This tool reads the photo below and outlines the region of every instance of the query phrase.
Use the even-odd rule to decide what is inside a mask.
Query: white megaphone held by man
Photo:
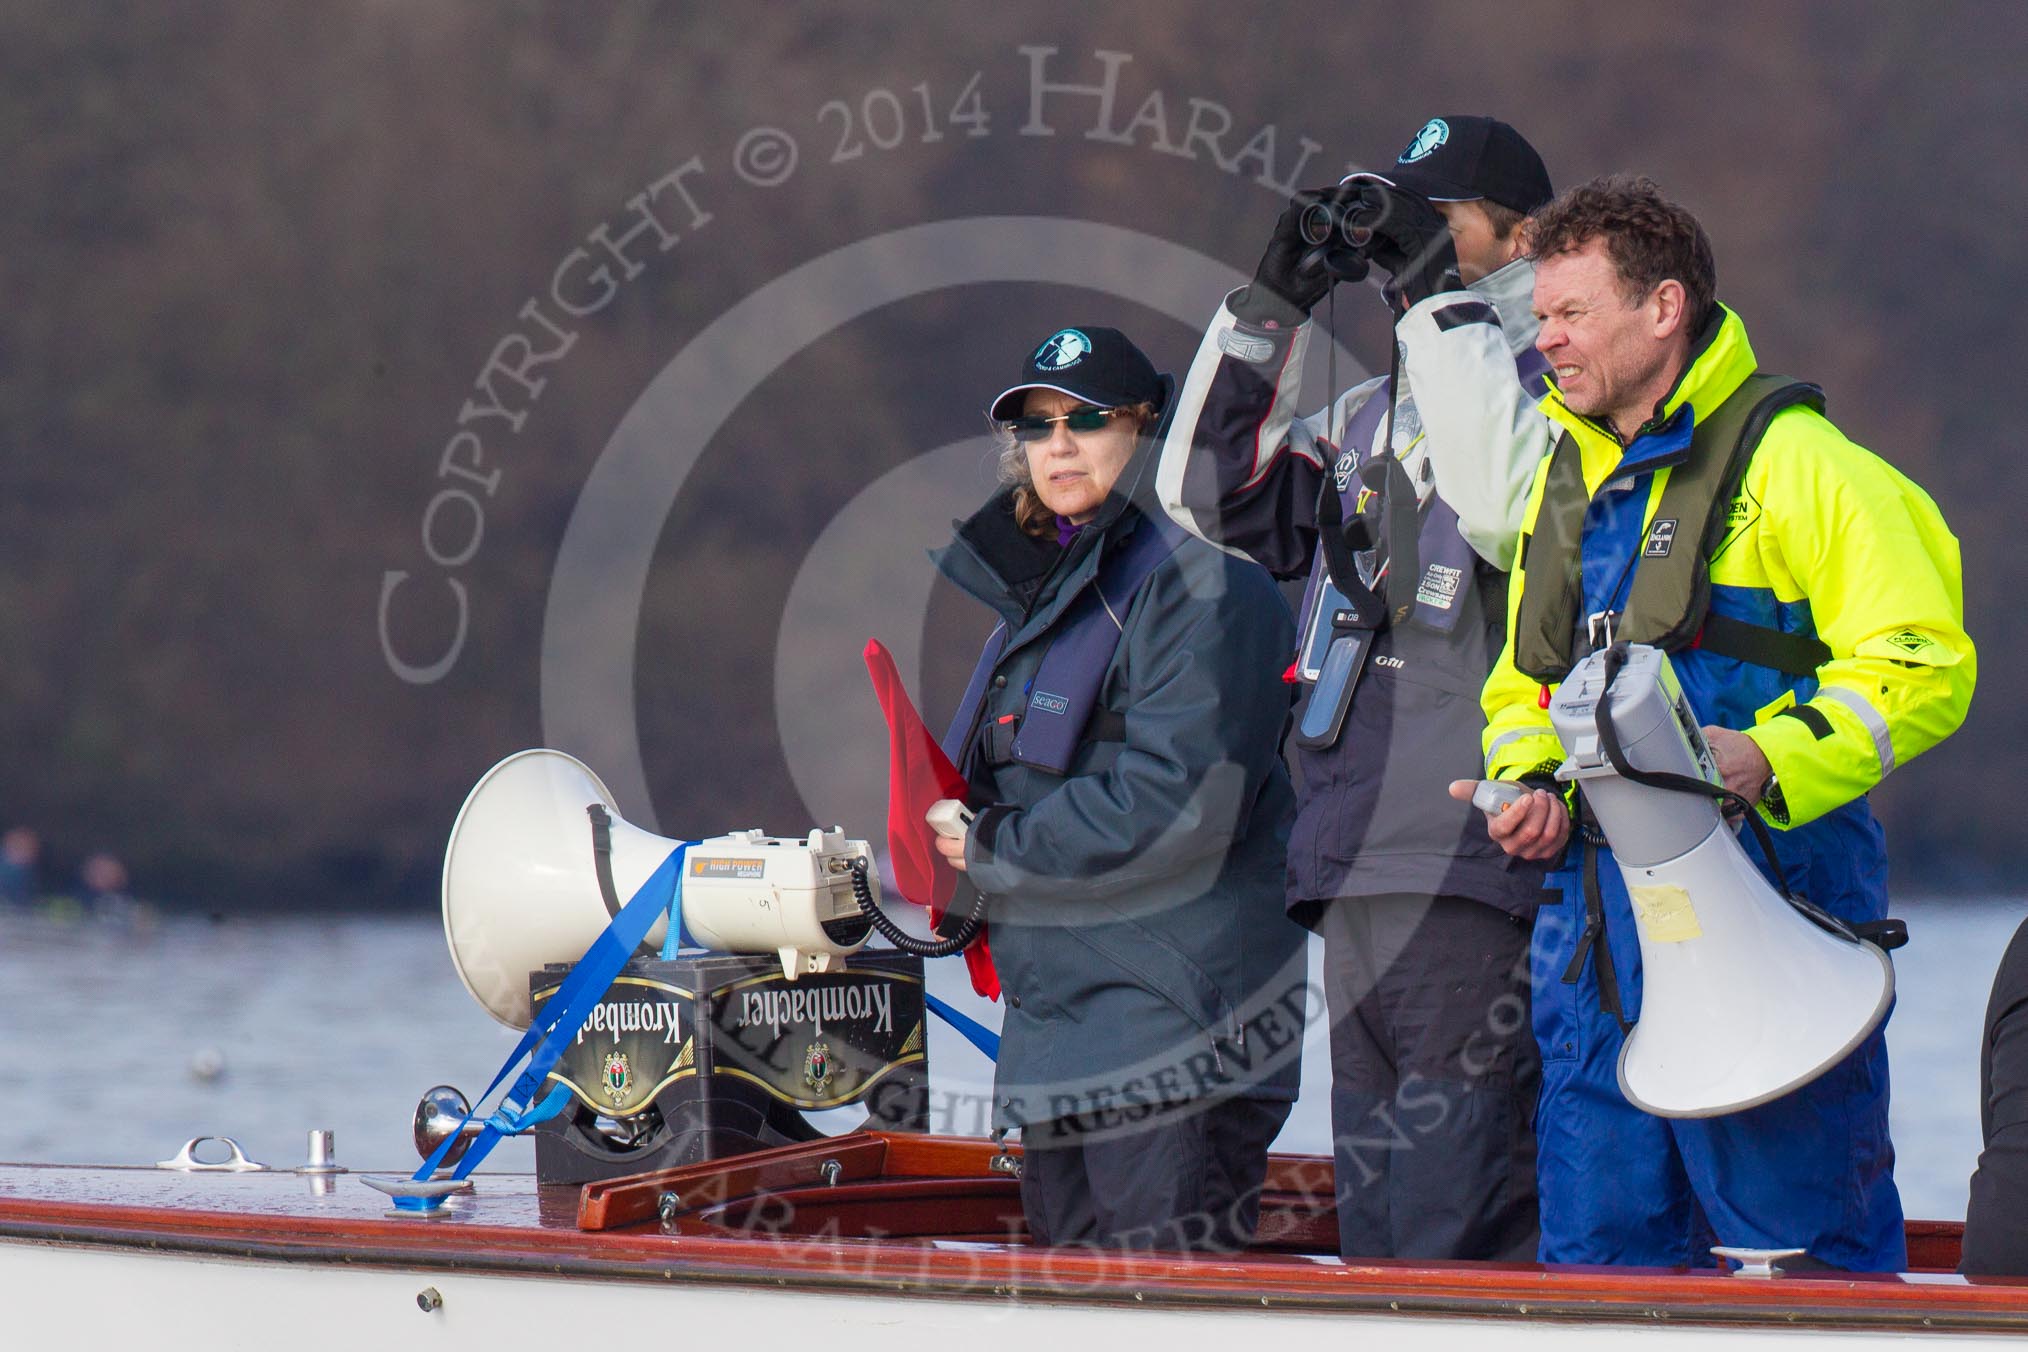
[[[1893,1000],[1893,968],[1885,953],[1812,905],[1777,892],[1745,853],[1717,801],[1721,777],[1667,655],[1650,645],[1615,644],[1584,659],[1560,685],[1548,712],[1568,756],[1557,778],[1577,781],[1628,887],[1638,932],[1643,974],[1639,1019],[1623,1046],[1618,1068],[1619,1087],[1633,1105],[1663,1117],[1715,1116],[1762,1104],[1801,1087],[1843,1059],[1880,1024]]]
[[[532,1018],[530,974],[549,965],[574,963],[680,843],[626,823],[605,784],[582,762],[560,751],[537,749],[519,752],[494,765],[472,789],[458,815],[446,852],[442,884],[445,933],[454,964],[468,991],[497,1021],[526,1029]],[[834,830],[778,840],[756,830],[719,835],[690,845],[678,883],[683,927],[699,946],[717,951],[777,954],[787,978],[842,969],[845,957],[862,947],[872,928],[879,883],[868,844]],[[661,950],[669,919],[658,918],[639,951],[649,957]]]

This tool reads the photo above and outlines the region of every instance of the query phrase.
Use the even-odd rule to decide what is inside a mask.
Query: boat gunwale
[[[2013,1332],[2028,1330],[2028,1284],[1932,1285],[1815,1277],[1738,1287],[1743,1279],[1648,1269],[1576,1269],[1484,1264],[1431,1267],[1402,1262],[1326,1265],[1285,1258],[1139,1260],[1137,1271],[1113,1273],[1112,1280],[1073,1280],[1077,1262],[1050,1280],[1022,1270],[1093,1258],[1061,1251],[943,1250],[917,1242],[827,1240],[816,1242],[620,1234],[602,1238],[595,1251],[555,1252],[555,1232],[512,1232],[543,1235],[542,1244],[499,1245],[423,1243],[431,1235],[491,1240],[498,1227],[413,1225],[413,1242],[390,1242],[385,1235],[339,1243],[358,1226],[324,1221],[328,1243],[297,1235],[252,1233],[231,1213],[174,1212],[181,1224],[150,1223],[138,1216],[91,1226],[76,1217],[35,1219],[0,1200],[0,1241],[238,1259],[259,1263],[696,1285],[734,1286],[826,1295],[882,1294],[917,1299],[977,1299],[1122,1308],[1372,1314],[1646,1325]],[[1003,1271],[982,1270],[971,1261],[985,1256],[1012,1260]],[[1155,1270],[1163,1266],[1192,1268],[1195,1280]],[[1205,1283],[1206,1266],[1225,1269],[1223,1282]],[[186,1223],[201,1218],[216,1224],[192,1235]],[[1271,1283],[1272,1275],[1309,1275],[1301,1282]],[[1118,1256],[1099,1256],[1098,1265],[1119,1268]]]
[[[1623,1324],[2028,1331],[2028,1283],[2004,1279],[1929,1282],[1888,1275],[1809,1275],[1759,1282],[1716,1272],[1397,1260],[1344,1263],[1308,1255],[1260,1252],[1233,1257],[1044,1249],[998,1242],[936,1243],[925,1239],[853,1238],[822,1234],[744,1235],[627,1219],[669,1187],[718,1178],[725,1191],[696,1198],[705,1210],[739,1196],[732,1181],[772,1176],[792,1187],[806,1187],[827,1159],[850,1158],[856,1178],[1012,1180],[992,1172],[990,1143],[870,1133],[583,1186],[576,1197],[577,1228],[556,1225],[563,1189],[537,1187],[524,1175],[479,1175],[534,1192],[544,1224],[503,1223],[456,1212],[447,1220],[306,1214],[305,1206],[252,1212],[25,1196],[0,1190],[0,1240],[238,1258],[250,1261],[753,1287],[826,1294],[888,1294],[916,1298],[995,1299],[1104,1307],[1305,1311],[1499,1319],[1523,1318]],[[1269,1179],[1298,1196],[1316,1181],[1318,1161],[1278,1156]],[[603,1215],[607,1225],[586,1229],[585,1220]],[[24,1166],[59,1173],[71,1166]]]

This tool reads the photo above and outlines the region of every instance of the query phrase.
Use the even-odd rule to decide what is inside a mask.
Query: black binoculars
[[[1383,209],[1361,196],[1341,200],[1325,198],[1311,203],[1299,219],[1299,230],[1305,242],[1313,246],[1327,245],[1337,240],[1357,251],[1364,252],[1371,244],[1374,233],[1370,223],[1378,218]]]

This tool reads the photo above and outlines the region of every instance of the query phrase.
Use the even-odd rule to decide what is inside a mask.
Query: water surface
[[[489,1080],[518,1035],[493,1023],[467,995],[452,968],[436,918],[163,919],[146,926],[52,922],[0,914],[0,1081],[9,1087],[9,1108],[0,1118],[0,1160],[148,1164],[170,1157],[190,1135],[232,1135],[258,1160],[284,1168],[302,1163],[309,1129],[334,1130],[341,1164],[382,1170],[413,1168],[408,1121],[421,1090],[443,1081],[474,1092]],[[2028,899],[1900,904],[1915,938],[1896,958],[1899,1002],[1889,1028],[1897,1173],[1909,1215],[1955,1219],[1963,1216],[1966,1182],[1979,1149],[1977,1052],[1984,1008],[1998,956],[2028,910]],[[974,1130],[991,1071],[984,1057],[941,1024],[931,1024],[932,1081],[947,1129]],[[1316,1011],[1305,1050],[1305,1092],[1277,1148],[1320,1153],[1328,1148],[1328,1057]],[[972,997],[959,962],[931,963],[931,989],[993,1025],[998,1012]],[[532,1169],[532,1146],[511,1140],[495,1151],[488,1168]],[[845,1110],[825,1116],[827,1129],[848,1129],[857,1115]]]

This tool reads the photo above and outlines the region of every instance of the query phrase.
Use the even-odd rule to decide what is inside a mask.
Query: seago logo
[[[1406,164],[1414,163],[1428,157],[1447,142],[1450,130],[1446,122],[1440,119],[1432,119],[1421,128],[1409,145],[1399,157],[1397,163]]]
[[[1069,702],[1067,697],[1059,694],[1037,691],[1032,694],[1031,702],[1035,709],[1045,714],[1061,715],[1067,713]]]
[[[1033,360],[1037,368],[1048,371],[1060,371],[1075,366],[1092,350],[1091,340],[1078,329],[1064,329],[1053,335],[1038,348]]]

